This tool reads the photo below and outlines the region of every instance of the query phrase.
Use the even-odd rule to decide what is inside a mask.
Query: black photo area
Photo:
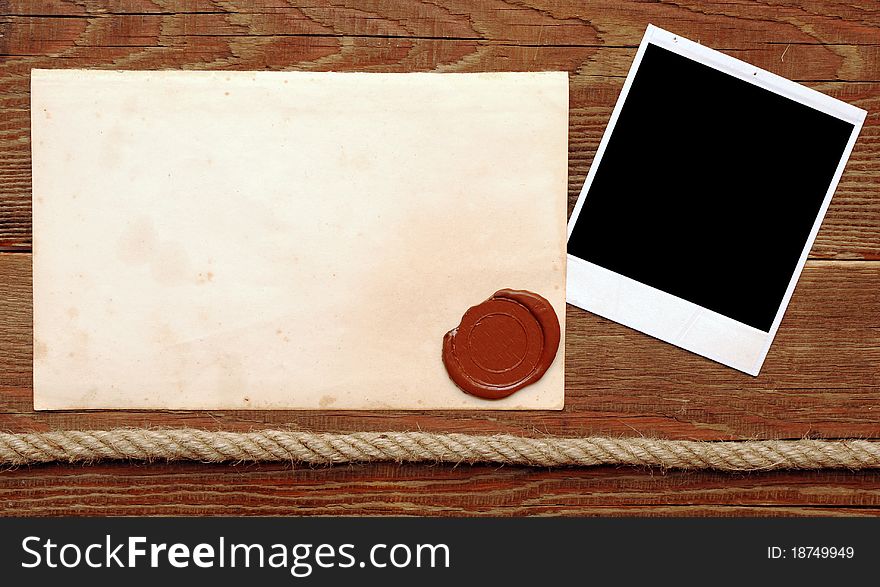
[[[567,246],[570,254],[764,331],[769,331],[853,129],[853,125],[659,47],[648,45]]]

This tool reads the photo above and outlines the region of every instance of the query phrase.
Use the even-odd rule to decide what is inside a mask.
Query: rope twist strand
[[[508,435],[472,435],[456,433],[392,432],[320,433],[271,429],[246,432],[212,431],[162,428],[150,429],[121,428],[110,430],[79,431],[75,430],[28,433],[0,433],[0,465],[13,466],[55,462],[73,463],[106,460],[233,462],[286,462],[309,465],[376,462],[488,463],[547,467],[612,465],[694,470],[707,469],[730,471],[837,468],[856,469],[880,468],[880,442],[864,440],[768,440],[711,442],[646,438],[562,437],[531,438]]]

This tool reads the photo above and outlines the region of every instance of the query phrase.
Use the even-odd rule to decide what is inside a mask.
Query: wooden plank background
[[[671,438],[705,439],[880,437],[880,69],[880,4],[875,0],[681,1],[673,2],[533,0],[494,1],[316,0],[304,7],[292,0],[0,0],[0,429],[13,431],[164,425],[236,430],[283,426],[322,431],[413,429],[483,433],[652,435]],[[167,412],[128,411],[33,413],[31,399],[31,343],[29,70],[36,67],[343,70],[348,71],[458,71],[567,70],[570,74],[570,205],[576,199],[644,29],[650,22],[869,110],[869,115],[760,378],[749,377],[569,306],[566,356],[567,404],[563,412]],[[880,513],[880,472],[755,473],[735,475],[608,468],[547,470],[512,467],[359,465],[331,468],[293,468],[287,465],[227,466],[158,463],[149,465],[35,466],[0,472],[0,515],[140,514],[659,515],[875,515]]]

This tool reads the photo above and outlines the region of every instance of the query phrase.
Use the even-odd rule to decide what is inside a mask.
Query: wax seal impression
[[[522,290],[503,289],[498,291],[485,301],[466,310],[458,327],[444,335],[442,358],[450,379],[466,393],[486,399],[501,399],[539,380],[553,362],[560,342],[560,327],[556,313],[548,301],[538,294]]]

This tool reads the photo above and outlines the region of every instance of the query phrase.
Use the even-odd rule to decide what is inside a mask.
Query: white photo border
[[[777,331],[866,116],[866,111],[649,24],[637,52],[568,223],[568,239],[570,237],[647,47],[653,44],[852,124],[853,129],[794,271],[769,332],[765,332],[688,301],[569,254],[567,273],[567,302],[576,306],[751,375],[758,375]]]

